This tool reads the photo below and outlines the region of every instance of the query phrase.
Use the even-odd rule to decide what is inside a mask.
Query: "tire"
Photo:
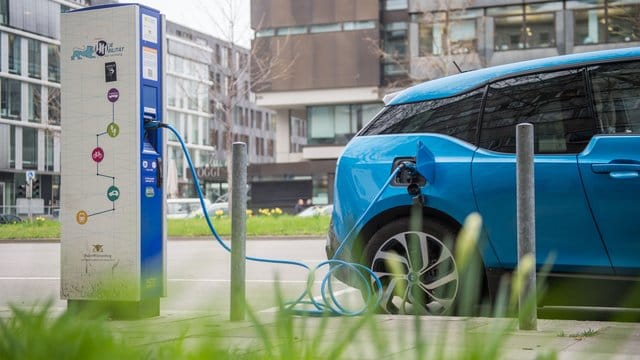
[[[383,287],[379,310],[384,313],[399,314],[442,315],[453,314],[459,287],[459,272],[453,255],[454,243],[457,231],[446,225],[433,219],[424,219],[421,231],[411,231],[408,218],[402,218],[389,223],[378,230],[364,248],[362,263],[371,268],[380,279]]]

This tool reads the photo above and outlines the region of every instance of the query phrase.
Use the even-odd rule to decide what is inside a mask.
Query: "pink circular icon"
[[[102,148],[100,147],[96,147],[92,152],[91,156],[94,161],[99,163],[100,162],[103,160],[104,156],[104,152]]]
[[[107,97],[109,101],[113,103],[117,101],[119,98],[119,92],[116,88],[112,88],[108,90]]]

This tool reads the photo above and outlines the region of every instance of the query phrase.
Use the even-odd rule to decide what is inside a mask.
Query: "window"
[[[281,28],[277,29],[276,33],[281,36],[286,35],[294,35],[303,34],[307,33],[307,27],[303,26],[299,26],[295,27],[291,27]]]
[[[516,153],[515,129],[517,124],[526,122],[534,124],[534,153],[577,153],[583,150],[595,131],[595,125],[588,105],[582,70],[565,70],[556,72],[530,75],[503,80],[490,85],[488,90],[479,145],[483,148],[499,152]]]
[[[17,80],[3,78],[0,82],[0,115],[5,118],[12,119],[20,119],[21,115],[21,82]]]
[[[624,4],[628,1],[610,0],[601,0],[595,3],[587,0],[575,0],[567,2],[567,9],[573,9],[575,22],[574,27],[574,44],[578,45],[640,41],[640,5],[636,4]]]
[[[44,144],[45,148],[45,170],[50,171],[54,171],[54,135],[49,132],[45,132],[45,140]]]
[[[0,24],[5,25],[9,24],[9,7],[8,0],[0,0]]]
[[[31,122],[40,122],[41,116],[41,86],[34,84],[28,84],[29,109],[28,114],[28,120]]]
[[[15,135],[17,127],[12,125],[10,126],[9,127],[9,141],[10,145],[9,156],[9,167],[11,168],[15,168],[16,166],[16,161],[15,163],[16,156],[16,152],[15,145],[16,147]]]
[[[635,62],[620,64],[608,64],[591,68],[590,73],[597,117],[598,131],[605,134],[622,133],[640,133],[640,63]]]
[[[385,3],[385,10],[400,10],[407,9],[408,7],[408,0],[386,0]]]
[[[477,125],[480,113],[483,94],[483,88],[466,94],[453,97],[422,102],[387,107],[361,134],[366,135],[405,133],[436,133],[449,135],[473,144],[476,142]]]
[[[345,31],[364,30],[371,29],[375,29],[376,25],[377,24],[373,21],[359,21],[355,22],[347,22],[343,23],[343,30]]]
[[[28,39],[28,76],[34,78],[41,79],[41,44],[39,41],[32,39]]]
[[[539,3],[500,7],[488,8],[487,15],[494,17],[495,30],[494,31],[494,45],[496,51],[534,48],[555,47],[555,12],[562,10],[562,2],[550,2],[548,3]]]
[[[476,26],[477,18],[482,16],[482,10],[467,10],[463,11],[440,12],[429,14],[424,20],[419,23],[419,30],[420,34],[419,49],[420,56],[431,55],[454,54],[464,54],[476,51],[477,45],[477,33]],[[444,37],[447,34],[448,39]],[[445,46],[449,46],[448,50]]]
[[[267,142],[267,156],[272,157],[274,156],[275,150],[275,144],[274,140],[270,139]]]
[[[38,129],[27,127],[22,127],[22,134],[23,150],[22,154],[23,168],[26,169],[37,169],[38,147]]]
[[[384,38],[384,51],[386,55],[384,61],[384,75],[397,75],[406,73],[405,62],[406,61],[407,35],[408,26],[406,22],[393,22],[385,25]]]
[[[60,88],[48,87],[48,120],[49,124],[56,125],[60,125],[61,121],[60,92]]]
[[[198,110],[198,95],[199,85],[197,82],[193,81],[187,81],[189,80],[185,81],[187,87],[186,92],[187,90],[187,108],[191,110]]]
[[[21,74],[21,38],[13,34],[8,34],[8,44],[9,68],[9,72],[15,74]]]
[[[309,107],[308,112],[308,132],[309,144],[328,144],[343,145],[347,143],[355,134],[368,120],[375,107],[376,111],[380,106],[376,104],[354,104],[352,105],[314,106]]]
[[[48,46],[48,81],[60,83],[60,63],[59,50],[59,46],[50,44]]]
[[[332,23],[334,24],[327,24],[311,25],[310,28],[310,33],[315,33],[334,32],[341,31],[341,24],[337,23]]]
[[[273,29],[263,29],[255,32],[255,36],[258,37],[271,37],[275,35],[275,30]]]
[[[175,111],[169,110],[167,112],[167,123],[171,125],[175,128],[178,128],[177,121],[176,122],[177,117],[177,113]],[[168,131],[168,141],[177,141],[177,139],[173,133],[174,132]]]
[[[228,60],[229,59],[228,52],[231,50],[223,46],[221,47],[220,48],[220,53],[219,51],[220,56],[219,60],[220,60],[219,64],[223,67],[229,67]]]
[[[170,106],[176,106],[177,102],[176,97],[176,86],[177,88],[176,79],[172,76],[167,76],[167,83],[166,87],[167,91],[167,105]]]

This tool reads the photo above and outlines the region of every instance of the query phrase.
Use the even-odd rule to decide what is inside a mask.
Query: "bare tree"
[[[238,111],[242,105],[249,104],[253,99],[253,92],[262,90],[271,81],[288,76],[288,71],[294,62],[284,64],[278,56],[266,57],[255,56],[261,50],[257,47],[249,49],[238,45],[242,40],[251,38],[248,28],[244,27],[241,21],[241,13],[248,10],[242,8],[242,2],[235,0],[218,0],[215,7],[211,7],[208,1],[201,0],[200,8],[207,12],[213,32],[217,34],[224,45],[220,47],[220,53],[214,53],[215,61],[224,65],[218,68],[220,77],[214,77],[212,86],[208,90],[210,99],[215,101],[215,108],[209,109],[216,122],[223,123],[225,151],[219,153],[223,154],[230,154],[233,137],[233,123],[237,116],[244,116]],[[231,190],[231,160],[229,155],[225,157],[227,172],[227,181]],[[284,41],[288,41],[289,37],[284,37]],[[253,62],[253,68],[251,59],[258,60]]]

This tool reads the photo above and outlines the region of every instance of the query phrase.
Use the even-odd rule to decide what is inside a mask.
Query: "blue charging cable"
[[[306,264],[295,261],[246,256],[247,260],[267,263],[291,265],[304,268],[309,271],[305,290],[298,299],[285,305],[287,310],[297,315],[318,316],[331,315],[356,316],[364,313],[370,308],[378,308],[382,297],[382,284],[378,276],[369,268],[361,264],[348,262],[336,259],[342,250],[346,243],[350,242],[355,231],[360,225],[367,214],[402,168],[413,164],[407,163],[396,168],[355,224],[335,253],[333,258],[322,262],[312,269]],[[363,297],[366,303],[362,308],[355,310],[350,310],[337,299],[332,282],[332,276],[334,271],[349,271],[356,275],[356,279],[361,285],[360,289],[364,291]],[[216,240],[226,251],[231,252],[231,248],[222,240],[214,227],[207,211],[197,174],[189,153],[183,140],[178,131],[169,124],[153,121],[145,122],[145,129],[165,128],[172,132],[180,144],[190,169],[206,222],[210,231]],[[315,279],[315,274],[320,268],[328,267],[328,271],[321,281],[320,290],[322,302],[315,299],[312,294],[312,290]],[[299,308],[305,305],[310,305],[314,308]]]

